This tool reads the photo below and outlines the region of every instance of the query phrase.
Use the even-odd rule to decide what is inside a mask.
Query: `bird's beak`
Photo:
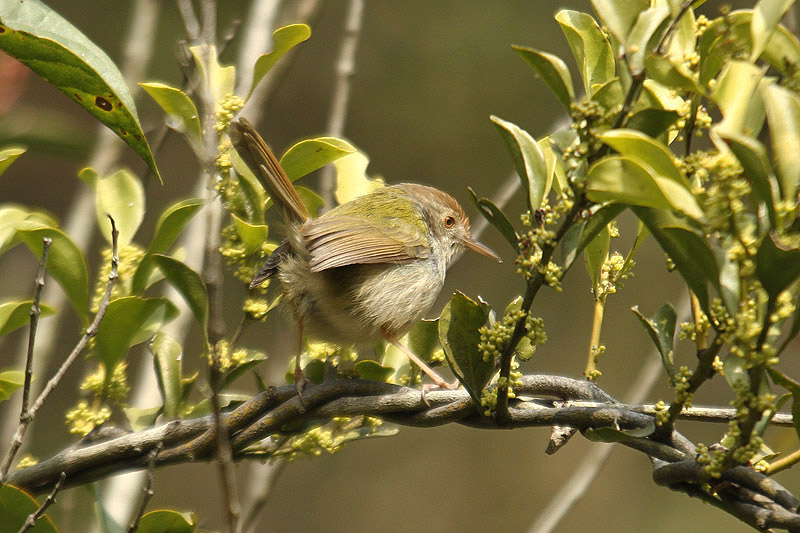
[[[495,260],[499,263],[502,263],[502,260],[495,252],[485,245],[469,237],[464,237],[462,242],[468,249]]]

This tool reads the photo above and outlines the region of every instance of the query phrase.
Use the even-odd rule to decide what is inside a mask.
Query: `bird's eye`
[[[456,223],[456,218],[450,215],[446,215],[444,219],[444,224],[446,228],[452,228]]]

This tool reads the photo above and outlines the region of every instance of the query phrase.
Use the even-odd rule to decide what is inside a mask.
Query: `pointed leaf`
[[[776,222],[774,203],[778,198],[778,191],[773,191],[773,171],[765,147],[755,138],[743,135],[733,134],[720,134],[721,138],[724,139],[731,151],[738,160],[751,184],[755,198],[766,206],[770,221],[774,226]]]
[[[586,94],[590,96],[594,93],[596,87],[603,85],[615,76],[615,65],[613,51],[610,44],[595,20],[589,14],[568,10],[560,10],[555,17],[567,39],[582,76]]]
[[[511,223],[503,212],[496,205],[486,198],[478,198],[472,189],[469,186],[467,189],[470,195],[470,199],[475,207],[490,224],[495,227],[518,254],[519,246],[517,234]]]
[[[25,301],[7,301],[0,304],[0,337],[5,335],[30,323],[30,311],[33,304],[33,300],[27,300]],[[40,303],[40,317],[48,316],[56,313],[55,309]]]
[[[333,137],[319,137],[298,142],[289,148],[283,155],[280,160],[281,165],[289,178],[293,181],[345,156],[357,152],[356,148],[346,141]]]
[[[716,125],[716,129],[723,134],[742,134],[750,136],[757,136],[762,128],[764,119],[764,109],[760,96],[756,91],[764,75],[765,69],[744,61],[732,61],[727,66],[719,78],[711,97],[718,106],[723,116],[723,120]]]
[[[569,110],[572,99],[575,97],[572,79],[568,68],[562,59],[555,55],[533,49],[520,46],[511,46],[533,69],[565,108]]]
[[[88,326],[88,304],[89,294],[87,265],[83,255],[78,248],[66,234],[56,228],[41,228],[29,230],[20,230],[18,234],[22,240],[35,255],[40,259],[43,251],[43,239],[47,237],[53,240],[49,250],[46,268],[48,273],[57,281],[64,291],[71,304],[84,324]]]
[[[153,254],[153,259],[158,267],[173,286],[183,296],[202,331],[206,333],[209,309],[208,295],[206,287],[200,275],[181,262],[171,257],[159,254]]]
[[[0,205],[0,256],[21,242],[18,233],[18,229],[34,229],[46,227],[57,227],[57,221],[50,216],[44,213],[35,211],[31,211],[24,207],[11,204]]]
[[[493,361],[485,362],[482,353],[478,349],[478,344],[480,340],[478,329],[484,325],[488,318],[488,306],[473,300],[457,290],[441,313],[438,326],[439,338],[442,347],[453,372],[469,392],[475,401],[479,402],[482,389],[486,386],[494,371]]]
[[[235,215],[231,215],[237,233],[245,246],[245,253],[249,255],[258,250],[267,239],[268,233],[268,227],[265,225],[253,225],[241,219]]]
[[[0,373],[0,402],[7,400],[14,392],[23,386],[25,378],[24,372],[19,370],[7,370]]]
[[[759,57],[766,47],[769,40],[772,36],[777,26],[786,12],[793,4],[795,0],[759,0],[753,10],[750,30],[751,32],[752,47],[749,61],[753,62]]]
[[[178,417],[182,396],[182,349],[179,343],[159,330],[150,342],[149,348],[154,357],[154,361],[159,389],[164,403],[163,407],[165,415],[170,419],[174,419]]]
[[[791,407],[793,425],[797,435],[800,437],[800,383],[787,376],[775,368],[768,368],[767,371],[772,381],[788,390],[792,396],[792,409]]]
[[[292,24],[278,29],[272,33],[273,50],[266,54],[261,55],[256,61],[253,71],[253,76],[247,99],[249,99],[256,87],[277,61],[294,47],[299,44],[310,38],[311,34],[311,28],[304,24]]]
[[[766,84],[761,87],[761,92],[768,120],[771,141],[777,166],[779,182],[781,187],[782,199],[791,201],[795,196],[800,178],[800,160],[797,156],[797,151],[800,144],[800,98],[794,93],[775,84]]]
[[[665,7],[651,7],[640,12],[636,20],[630,30],[625,41],[628,58],[629,68],[634,72],[638,71],[644,68],[645,64],[645,58],[653,51],[656,44],[655,41],[661,33],[659,29],[663,27],[670,13],[669,9]]]
[[[490,118],[501,135],[508,149],[528,197],[528,208],[533,212],[541,206],[545,191],[547,180],[547,166],[541,148],[529,133],[513,123],[505,121],[495,116],[491,116]]]
[[[193,101],[185,92],[177,88],[158,82],[138,83],[162,109],[167,116],[167,126],[186,137],[195,153],[199,153],[202,147],[201,130],[198,111]]]
[[[642,12],[648,8],[649,4],[648,0],[633,0],[621,2],[614,0],[592,0],[592,6],[605,26],[607,27],[620,43],[626,44],[629,33]]]
[[[161,215],[157,223],[154,236],[147,250],[147,254],[138,267],[133,279],[132,288],[132,293],[139,293],[143,290],[155,266],[151,258],[152,254],[164,254],[169,250],[186,225],[197,212],[205,205],[202,199],[189,198],[170,205]]]
[[[25,147],[17,146],[8,146],[0,150],[0,176],[4,173],[7,168],[21,155],[27,150]]]
[[[625,210],[626,206],[622,204],[609,204],[597,210],[585,224],[573,226],[574,232],[570,241],[565,237],[561,245],[561,252],[565,270],[569,268],[577,257],[596,236],[607,227],[607,224],[613,220]]]
[[[193,533],[196,529],[197,525],[197,521],[194,513],[182,513],[171,510],[155,510],[147,513],[143,515],[136,530],[137,533]]]
[[[617,202],[632,206],[636,205],[668,210],[679,210],[697,219],[702,219],[703,214],[690,191],[681,184],[669,178],[654,174],[654,170],[626,157],[610,156],[602,159],[589,168],[587,183],[587,197],[596,203]]]
[[[638,306],[631,307],[631,309],[639,319],[661,355],[663,365],[671,380],[675,377],[676,373],[674,365],[674,337],[676,325],[676,313],[674,308],[671,303],[667,302],[652,317],[647,317],[640,312]]]
[[[140,431],[154,426],[157,419],[163,410],[161,406],[156,406],[154,407],[146,408],[124,407],[123,411],[131,427],[135,431]]]
[[[118,135],[145,161],[156,176],[161,178],[138,119],[133,99],[121,74],[112,60],[97,46],[69,22],[39,0],[18,1],[14,0],[0,0],[0,44],[0,48],[23,63],[75,101]]]
[[[756,274],[772,300],[776,299],[778,294],[787,288],[800,276],[800,251],[796,248],[788,248],[776,241],[771,233],[763,239],[756,255]]]
[[[98,176],[93,169],[85,168],[79,173],[82,180],[89,182],[95,191],[95,208],[98,226],[101,233],[110,245],[112,241],[111,227],[108,221],[109,214],[114,220],[119,233],[118,240],[120,248],[130,244],[144,217],[145,209],[145,198],[143,186],[137,177],[126,169],[121,169],[107,176]],[[87,173],[94,174],[87,178]]]
[[[173,316],[178,313],[169,300],[162,298],[153,298],[145,299],[131,296],[121,298],[111,301],[104,317],[99,326],[95,340],[95,350],[106,370],[106,376],[110,377],[118,363],[124,359],[129,347],[139,342],[143,342],[147,338],[142,338],[142,333],[151,318],[169,308]]]
[[[247,350],[246,356],[236,361],[235,366],[226,373],[224,377],[221,385],[223,389],[227,388],[242,376],[267,359],[267,355],[262,352],[251,350]]]

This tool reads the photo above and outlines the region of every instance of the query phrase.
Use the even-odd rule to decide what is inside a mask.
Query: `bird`
[[[343,345],[360,345],[385,340],[396,346],[440,387],[449,388],[448,383],[399,340],[433,305],[444,284],[447,269],[463,250],[471,250],[499,262],[501,258],[489,248],[471,237],[469,220],[459,203],[451,195],[429,186],[407,182],[383,187],[338,206],[315,218],[311,217],[295,188],[266,142],[246,119],[241,118],[230,123],[229,138],[242,159],[258,178],[277,207],[287,226],[286,238],[267,259],[250,283],[252,290],[275,276],[281,282],[283,302],[288,303],[297,325],[298,354],[294,374],[297,390],[300,395],[306,382],[300,364],[303,335]]]

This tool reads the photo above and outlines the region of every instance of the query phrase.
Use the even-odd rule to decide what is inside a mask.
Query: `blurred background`
[[[518,124],[538,138],[554,130],[564,117],[563,108],[509,46],[516,43],[555,53],[573,67],[568,47],[553,16],[561,8],[590,11],[589,1],[557,0],[487,2],[478,0],[410,1],[368,0],[365,9],[344,136],[370,156],[370,173],[383,175],[387,182],[416,181],[448,190],[467,208],[474,222],[480,217],[469,205],[466,187],[492,198],[512,172],[511,160],[488,116],[495,115]],[[526,531],[589,450],[602,446],[577,436],[555,456],[545,456],[549,428],[486,432],[453,425],[434,429],[401,428],[397,436],[352,443],[336,454],[295,461],[276,477],[256,531]],[[83,184],[76,178],[95,142],[95,120],[33,74],[21,83],[0,79],[0,145],[21,141],[31,148],[1,177],[0,199],[47,210],[63,220]],[[650,463],[641,455],[618,445],[583,498],[555,529],[560,532],[588,530],[669,532],[676,531],[732,532],[750,529],[712,507],[653,484]],[[301,138],[325,134],[336,62],[348,3],[327,1],[311,19],[312,39],[299,47],[286,74],[274,88],[257,127],[280,152]],[[666,300],[680,306],[687,297],[677,274],[667,273],[663,254],[651,239],[640,250],[635,275],[618,294],[609,297],[602,340],[608,349],[600,361],[600,386],[623,400],[646,362],[658,356],[630,307],[637,304],[645,315],[654,313]],[[579,263],[564,278],[564,292],[542,291],[533,311],[544,319],[550,340],[521,371],[581,377],[588,349],[592,302],[585,270]],[[215,464],[193,464],[158,470],[150,510],[162,507],[197,512],[202,528],[219,529],[225,525]],[[480,238],[504,257],[502,266],[470,254],[453,267],[433,317],[455,289],[483,298],[500,310],[523,289],[510,247],[490,228]],[[146,180],[148,215],[139,235],[147,243],[159,212],[175,200],[192,194],[199,167],[189,147],[174,134],[166,139],[156,156],[165,185],[146,177],[144,164],[126,147],[121,161]],[[46,2],[84,32],[118,62],[133,2],[53,0]],[[74,402],[76,385],[94,363],[85,362],[73,370],[32,426],[28,439],[30,453],[44,459],[74,441],[63,422],[64,411]],[[184,30],[173,2],[164,2],[159,20],[157,44],[144,81],[162,81],[178,86],[183,81],[173,51]],[[250,328],[244,342],[271,355],[264,373],[279,384],[293,339],[280,319]],[[28,251],[19,247],[0,259],[0,295],[28,298],[37,264]],[[88,489],[64,490],[54,515],[64,531],[81,531],[91,502]],[[724,431],[723,426],[683,422],[678,428],[695,441],[714,443]],[[220,34],[247,14],[248,1],[220,1]],[[136,91],[138,111],[147,132],[158,128],[163,115],[147,97]],[[61,330],[52,368],[79,336],[79,325],[69,319]],[[717,378],[695,404],[727,405],[727,385]],[[770,429],[766,439],[780,451],[798,446],[793,430]],[[22,337],[17,334],[0,345],[0,367],[13,366]],[[622,218],[622,237],[611,244],[625,254],[635,234],[635,220]],[[245,291],[230,279],[226,287],[230,311],[229,329],[237,322],[236,303]],[[129,357],[133,387],[138,372],[153,364],[147,352],[139,348]],[[255,490],[248,477],[257,467],[247,462],[236,465],[242,496]],[[647,395],[647,403],[672,399],[664,376]],[[19,400],[0,403],[0,417],[9,420],[17,416]],[[505,209],[515,224],[524,202],[518,193]],[[797,488],[800,477],[792,470],[777,476],[791,491]],[[199,359],[188,345],[183,365],[199,367]],[[234,62],[238,41],[234,38],[222,61]],[[685,345],[677,355],[679,362],[694,366]],[[708,1],[701,11],[715,16],[720,3]],[[88,253],[94,270],[98,267],[96,248]],[[314,188],[315,175],[304,181]]]

